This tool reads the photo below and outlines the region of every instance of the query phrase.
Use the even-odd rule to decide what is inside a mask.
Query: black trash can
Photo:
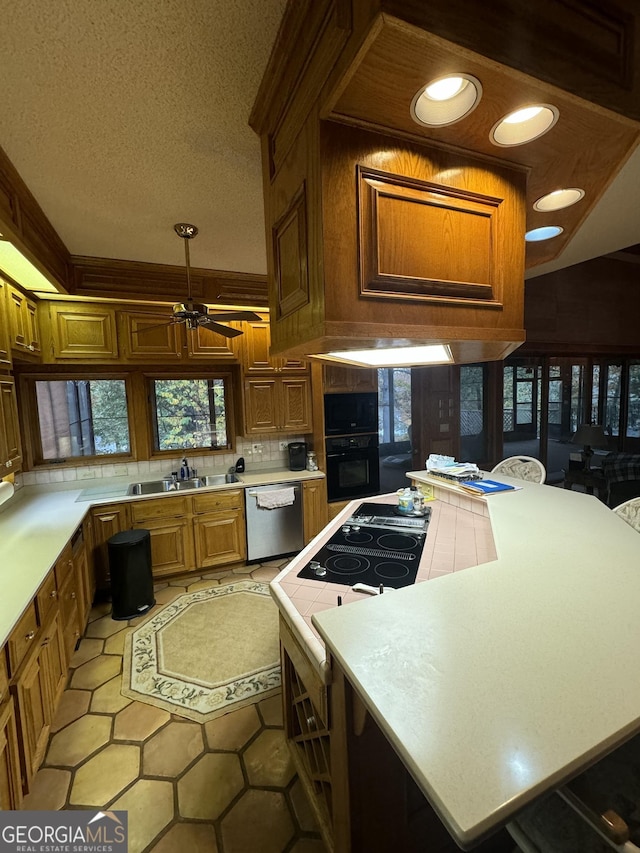
[[[108,541],[108,548],[112,602],[112,619],[117,620],[126,620],[143,614],[155,604],[151,563],[151,554],[150,531],[145,529],[123,531],[114,535]]]

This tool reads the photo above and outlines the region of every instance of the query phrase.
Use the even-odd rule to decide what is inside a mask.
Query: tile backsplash
[[[175,459],[166,458],[157,460],[58,468],[54,467],[27,472],[17,475],[16,487],[103,478],[108,478],[128,475],[142,480],[169,475],[173,471],[180,470],[181,461],[185,454],[190,468],[195,468],[200,474],[211,473],[226,473],[239,457],[244,457],[247,472],[270,468],[288,468],[288,452],[279,448],[282,442],[304,441],[306,436],[288,436],[284,439],[267,436],[237,437],[236,452],[212,456],[198,456],[187,451],[176,455]]]

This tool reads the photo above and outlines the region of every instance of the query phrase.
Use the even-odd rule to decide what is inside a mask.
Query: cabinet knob
[[[72,600],[76,599],[76,593],[74,592],[73,591],[70,595],[70,597]]]
[[[25,636],[25,640],[29,641],[33,639],[35,636],[35,631],[31,630]]]
[[[50,594],[50,598],[55,599],[57,596],[57,590],[53,590]]]

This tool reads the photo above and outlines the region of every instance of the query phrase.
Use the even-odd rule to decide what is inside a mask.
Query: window
[[[410,441],[411,423],[411,368],[384,368],[378,369],[378,397],[379,439],[381,444],[394,444],[405,441]]]
[[[34,384],[37,408],[41,451],[41,460],[46,462],[81,457],[126,454],[131,452],[127,406],[126,384],[124,379],[63,379],[59,380],[36,380]]]
[[[460,367],[460,461],[466,461],[477,462],[485,459],[485,426],[484,422],[485,414],[485,365],[469,365]]]
[[[227,377],[220,376],[212,378],[164,378],[151,380],[154,424],[155,450],[179,450],[201,448],[226,450],[231,447],[228,413],[231,409],[228,398],[229,388]]]

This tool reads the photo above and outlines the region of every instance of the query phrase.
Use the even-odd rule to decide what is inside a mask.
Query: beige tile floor
[[[202,725],[120,695],[123,646],[126,630],[141,620],[112,621],[108,603],[93,608],[87,629],[70,664],[69,680],[53,723],[45,759],[24,802],[23,809],[127,809],[129,825],[129,853],[206,853],[324,853],[325,849],[290,758],[282,726],[281,695],[277,695]],[[237,580],[239,575],[267,582],[277,574],[285,561],[275,561],[242,567],[229,573],[184,577],[156,586],[156,610],[186,591]]]

